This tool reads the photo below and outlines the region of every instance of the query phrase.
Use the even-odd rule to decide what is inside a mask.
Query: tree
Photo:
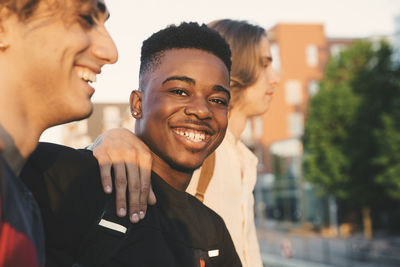
[[[336,196],[339,200],[343,200],[362,208],[364,216],[364,226],[370,224],[370,207],[388,198],[400,198],[400,71],[391,60],[392,51],[389,45],[383,41],[376,44],[366,41],[358,41],[352,46],[345,50],[337,57],[331,59],[326,69],[325,77],[320,86],[320,90],[311,100],[304,138],[304,144],[306,153],[304,171],[305,178],[323,188],[323,190]],[[365,228],[367,235],[372,235],[372,229]]]

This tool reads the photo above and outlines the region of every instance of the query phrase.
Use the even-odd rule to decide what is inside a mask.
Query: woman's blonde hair
[[[243,90],[255,83],[259,75],[262,64],[260,60],[261,57],[259,49],[260,42],[262,38],[267,36],[265,29],[259,26],[251,24],[246,21],[241,21],[226,19],[213,21],[207,26],[219,32],[226,40],[230,46],[232,54],[231,83],[231,93],[232,97],[230,103],[230,109],[238,100]]]

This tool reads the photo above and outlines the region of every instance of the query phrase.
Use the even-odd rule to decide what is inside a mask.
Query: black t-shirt
[[[32,155],[22,173],[22,177],[28,173],[36,173],[34,181],[30,180],[29,186],[34,193],[40,195],[38,200],[43,216],[45,229],[47,254],[47,266],[71,266],[74,262],[78,266],[141,266],[145,267],[158,266],[219,266],[242,266],[222,218],[191,195],[176,190],[154,173],[152,173],[152,186],[157,198],[157,205],[148,207],[145,219],[136,224],[131,224],[127,217],[121,219],[115,215],[115,197],[104,195],[101,186],[97,162],[89,151],[75,150],[61,146],[42,143]]]
[[[152,173],[152,185],[158,201],[156,205],[149,207],[145,219],[131,228],[125,241],[110,262],[109,266],[208,266],[241,266],[230,236],[222,219],[218,215],[192,196],[184,192],[177,191],[154,173]]]

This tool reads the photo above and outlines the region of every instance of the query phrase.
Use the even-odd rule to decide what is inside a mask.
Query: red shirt
[[[30,192],[22,182],[15,174],[0,154],[0,267],[4,267],[31,266],[29,267],[44,266],[45,256],[43,228],[39,209],[35,200]]]

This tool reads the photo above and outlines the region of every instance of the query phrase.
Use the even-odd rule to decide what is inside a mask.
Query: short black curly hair
[[[230,74],[231,66],[231,52],[229,46],[223,37],[216,31],[208,27],[204,24],[200,25],[198,23],[192,22],[188,23],[184,22],[179,25],[180,26],[172,25],[155,33],[143,42],[141,52],[140,77],[149,70],[154,69],[160,62],[164,51],[172,49],[189,48],[193,48],[203,50],[212,53],[223,61]]]

